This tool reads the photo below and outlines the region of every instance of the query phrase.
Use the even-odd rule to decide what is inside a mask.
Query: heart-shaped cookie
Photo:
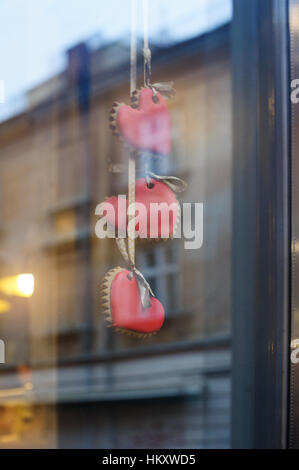
[[[133,105],[129,106],[123,103],[115,103],[112,108],[110,118],[110,126],[115,135],[120,135],[129,146],[138,150],[149,151],[156,154],[167,155],[170,153],[171,145],[171,131],[169,110],[162,96],[158,93],[154,94],[152,88],[145,88],[135,91],[131,99]]]
[[[150,178],[148,182],[143,178],[136,180],[135,191],[135,195],[136,209],[135,213],[140,221],[136,223],[135,230],[140,232],[137,235],[142,238],[164,239],[173,237],[176,229],[180,214],[180,206],[173,190],[166,184],[160,181]],[[118,212],[118,198],[115,196],[108,198],[105,202],[113,205],[115,221],[111,212],[109,210],[106,215],[108,226],[125,231],[128,221],[124,214]],[[144,206],[144,211],[137,205],[140,203]],[[128,209],[128,201],[126,201],[126,209]]]
[[[128,270],[118,267],[109,271],[106,275],[101,286],[102,292],[102,299],[105,317],[108,322],[118,331],[123,333],[132,334],[142,337],[149,336],[160,330],[164,322],[165,315],[163,305],[154,297],[150,297],[151,306],[143,310],[136,278]]]

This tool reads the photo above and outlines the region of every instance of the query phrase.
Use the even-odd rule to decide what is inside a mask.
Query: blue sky
[[[65,50],[79,41],[93,38],[91,44],[109,41],[119,38],[129,37],[130,19],[130,0],[1,0],[0,5],[1,26],[0,31],[0,80],[4,80],[6,102],[0,105],[0,120],[25,107],[24,93],[28,90],[63,69],[65,65]],[[149,0],[149,29],[150,39],[157,41],[161,40],[178,41],[197,35],[204,31],[227,21],[231,16],[231,0]],[[139,33],[142,34],[142,23],[141,0],[138,0],[139,12]]]

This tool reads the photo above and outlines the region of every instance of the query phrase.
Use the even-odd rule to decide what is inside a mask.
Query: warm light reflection
[[[27,273],[23,273],[18,275],[2,278],[0,278],[0,292],[3,292],[5,295],[10,296],[29,297],[33,294],[34,290],[34,275]]]
[[[0,314],[5,313],[11,310],[11,304],[5,300],[1,299],[0,300]]]
[[[17,276],[17,283],[18,289],[21,295],[25,297],[29,297],[33,294],[34,290],[34,276],[31,274],[21,274]]]

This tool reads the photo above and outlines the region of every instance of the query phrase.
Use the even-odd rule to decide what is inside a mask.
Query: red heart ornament
[[[165,316],[164,309],[161,303],[155,298],[151,296],[151,305],[148,309],[143,309],[141,302],[137,281],[135,276],[128,276],[132,273],[122,268],[118,267],[109,271],[106,275],[102,284],[103,304],[107,320],[112,326],[124,332],[128,330],[147,336],[159,330],[163,325]]]
[[[169,110],[164,100],[160,94],[156,93],[154,102],[153,100],[153,91],[149,88],[143,88],[139,93],[139,102],[137,110],[132,107],[124,104],[118,105],[116,120],[116,124],[120,133],[126,142],[137,149],[150,151],[157,154],[166,155],[170,154],[171,144],[171,131]],[[111,122],[115,119],[112,115]],[[137,95],[135,99],[138,99]]]
[[[135,226],[135,231],[139,230],[139,236],[145,238],[160,238],[166,238],[173,237],[174,235],[180,212],[179,204],[174,192],[167,184],[153,179],[149,179],[149,185],[144,178],[136,180],[135,191],[135,202],[143,204],[145,210],[139,214],[140,209],[137,206],[135,213],[140,219],[140,224],[137,222]],[[124,209],[128,210],[128,201],[126,201],[126,206],[122,206],[119,213],[118,203],[119,199],[115,196],[107,199],[105,202],[111,204],[114,209],[113,214],[108,210],[105,216],[109,226],[125,231],[128,223]],[[160,208],[150,205],[153,203],[161,205]]]

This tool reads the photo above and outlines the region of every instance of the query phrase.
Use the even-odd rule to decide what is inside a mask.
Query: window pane
[[[0,35],[4,47],[0,80],[5,84],[5,100],[0,105],[0,336],[5,342],[6,362],[0,370],[0,448],[8,447],[187,448],[230,447],[230,357],[229,340],[231,328],[231,169],[232,153],[231,64],[230,37],[232,10],[231,0],[154,0],[149,2],[149,43],[152,53],[152,83],[174,81],[176,97],[167,101],[171,124],[171,152],[164,156],[144,150],[136,164],[137,179],[144,178],[148,170],[160,176],[172,176],[186,180],[187,190],[175,194],[182,210],[175,222],[182,221],[182,237],[166,240],[136,240],[136,264],[165,308],[165,323],[157,334],[144,338],[119,334],[106,325],[100,301],[100,282],[107,271],[118,266],[126,266],[113,238],[101,239],[96,236],[95,227],[99,219],[95,208],[108,197],[127,194],[128,149],[112,135],[109,118],[113,102],[129,103],[130,37],[130,2],[117,0],[112,3],[95,0],[27,1],[23,5],[15,0],[0,5],[2,24]],[[143,87],[142,53],[143,41],[141,2],[137,2],[138,87]],[[34,292],[27,296],[18,285],[19,274],[33,274],[35,284]],[[201,222],[198,204],[203,204],[203,245],[200,240]],[[125,293],[117,299],[119,307],[124,303]],[[22,278],[26,289],[31,278]],[[18,406],[9,402],[17,395]]]

